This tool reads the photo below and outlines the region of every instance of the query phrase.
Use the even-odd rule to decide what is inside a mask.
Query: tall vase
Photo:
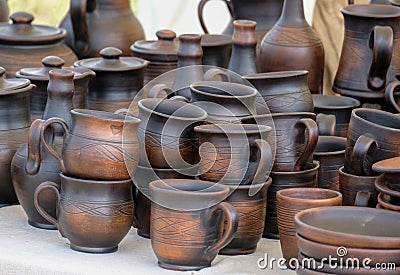
[[[307,22],[304,15],[303,0],[285,0],[281,17],[271,30],[266,35],[263,40],[260,51],[260,55],[258,63],[262,72],[297,70],[305,70],[309,71],[309,77],[308,82],[310,89],[313,94],[322,94],[324,67],[324,52],[323,45],[318,35]]]

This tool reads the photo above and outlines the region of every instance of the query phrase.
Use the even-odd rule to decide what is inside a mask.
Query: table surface
[[[281,257],[281,253],[279,241],[266,239],[261,239],[256,252],[250,255],[236,256],[226,256],[218,255],[212,263],[211,267],[191,272],[179,272],[166,270],[158,267],[156,258],[152,250],[150,240],[138,236],[133,228],[120,244],[118,252],[107,254],[91,254],[74,251],[70,249],[68,240],[64,238],[55,230],[46,230],[38,229],[28,225],[26,215],[21,206],[9,206],[0,208],[0,274],[108,274],[187,274],[294,274],[293,271],[279,269],[276,265],[272,270],[268,267],[264,269],[258,268],[257,261],[267,253],[269,260],[273,257],[277,259]]]

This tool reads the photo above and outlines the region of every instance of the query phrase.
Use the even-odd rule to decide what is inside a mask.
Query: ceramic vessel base
[[[118,250],[118,246],[112,247],[99,248],[87,247],[80,246],[72,244],[70,244],[70,248],[73,250],[81,252],[90,253],[110,253],[115,252]]]
[[[55,230],[57,229],[56,226],[55,226],[51,224],[45,224],[32,221],[28,220],[28,224],[34,227],[41,229],[51,230]]]

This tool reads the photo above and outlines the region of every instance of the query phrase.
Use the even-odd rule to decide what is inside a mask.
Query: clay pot
[[[316,94],[322,94],[324,69],[324,51],[322,42],[317,34],[307,22],[304,15],[303,0],[285,0],[281,16],[272,29],[265,35],[260,48],[260,53],[259,62],[261,72],[285,71],[292,70],[307,70],[309,73],[308,82],[311,93]]]
[[[130,47],[135,41],[145,39],[144,31],[140,23],[133,13],[130,4],[130,0],[71,0],[69,11],[59,26],[65,28],[68,33],[66,39],[66,43],[73,49],[80,59],[98,56],[99,51],[103,48],[110,46],[120,48],[123,52],[124,56],[130,56]]]
[[[262,97],[263,101],[258,103],[258,97],[256,101],[257,114],[262,114],[262,109],[267,104],[268,108],[271,113],[300,112],[313,112],[314,108],[310,90],[309,89],[307,79],[308,75],[308,71],[284,71],[280,72],[276,72],[253,74],[242,77],[247,80],[258,90]]]
[[[43,113],[46,105],[48,94],[47,89],[50,77],[49,72],[54,69],[61,69],[66,62],[61,58],[56,56],[48,56],[42,59],[42,68],[24,68],[16,73],[16,77],[29,79],[32,83],[36,85],[36,89],[32,91],[30,101],[30,108],[32,116],[40,117]],[[74,73],[74,81],[73,108],[87,108],[87,96],[89,81],[97,75],[94,72],[85,68],[66,68]]]
[[[34,196],[34,204],[39,213],[49,222],[55,225],[63,237],[67,238],[70,242],[71,249],[83,252],[94,253],[108,253],[118,251],[118,245],[129,231],[132,224],[134,211],[134,206],[132,198],[132,183],[131,179],[119,181],[97,181],[72,178],[60,173],[61,183],[61,189],[55,182],[45,182],[39,185],[36,190]],[[57,205],[57,218],[54,218],[47,213],[41,205],[38,199],[42,192],[51,190],[57,194],[59,199]]]
[[[130,47],[132,55],[149,61],[145,75],[144,84],[146,84],[152,80],[160,75],[169,71],[177,68],[178,57],[177,56],[178,48],[179,44],[175,41],[176,33],[171,30],[164,29],[156,32],[157,40],[141,40],[137,41]]]
[[[320,166],[318,162],[314,161],[312,165],[307,165],[305,170],[297,172],[276,172],[272,171],[270,175],[272,179],[272,184],[268,190],[267,201],[267,210],[266,214],[265,225],[263,235],[264,238],[279,239],[278,223],[277,218],[277,206],[276,193],[280,190],[291,188],[310,188],[317,187],[317,173]]]
[[[326,206],[338,206],[342,204],[342,195],[336,191],[317,188],[290,188],[288,189],[281,190],[276,193],[277,207],[278,227],[282,252],[284,258],[288,261],[292,258],[297,258],[299,250],[296,244],[296,228],[294,222],[294,216],[301,211],[310,208]]]
[[[139,119],[129,116],[124,116],[106,112],[82,109],[75,109],[71,111],[72,121],[70,126],[62,119],[56,117],[47,120],[44,124],[41,137],[42,141],[46,148],[60,162],[62,170],[65,175],[76,177],[81,179],[102,180],[120,180],[129,179],[130,177],[126,167],[129,167],[130,173],[134,173],[138,162],[138,156],[139,146],[137,134],[137,130],[140,123]],[[61,155],[54,150],[45,139],[44,134],[47,128],[55,124],[61,125],[64,132],[64,139]]]
[[[27,142],[31,120],[29,109],[29,98],[31,91],[36,87],[26,79],[7,79],[4,77],[5,69],[0,66],[0,138],[1,142],[0,151],[0,203],[3,204],[17,203],[17,198],[15,194],[11,177],[10,167],[14,154],[23,144]]]
[[[314,105],[314,111],[317,115],[317,123],[318,125],[323,115],[333,115],[335,124],[334,129],[334,136],[347,137],[348,128],[350,120],[351,115],[351,111],[355,108],[359,107],[360,103],[359,101],[353,98],[343,96],[329,95],[313,95],[312,98]],[[320,128],[320,135],[329,135],[329,133],[321,131],[321,126]]]
[[[55,183],[59,186],[60,182],[59,173],[62,171],[58,161],[46,151],[42,145],[40,135],[45,120],[37,119],[32,124],[29,133],[28,144],[24,144],[15,154],[12,160],[11,167],[11,175],[14,187],[18,200],[28,217],[28,223],[33,226],[44,229],[56,229],[56,227],[41,216],[36,209],[33,201],[35,189],[44,181],[51,181]],[[39,196],[40,203],[47,213],[54,218],[56,217],[56,197],[54,192],[44,191]]]
[[[78,61],[74,63],[75,67],[81,67],[89,69],[96,73],[96,78],[91,81],[89,85],[88,102],[89,109],[113,112],[119,109],[128,108],[136,95],[143,87],[146,68],[149,62],[145,60],[135,57],[121,57],[122,53],[120,49],[112,47],[107,47],[100,51],[101,58],[91,58]]]
[[[384,111],[362,108],[352,110],[346,147],[345,160],[345,171],[355,175],[373,175],[372,164],[378,161],[399,156],[400,156],[400,146],[397,142],[400,137],[400,116],[395,115]]]
[[[224,68],[228,68],[232,50],[232,37],[229,35],[204,34],[201,40],[201,45],[203,52],[202,64],[205,65],[220,67]]]
[[[222,202],[227,196],[230,189],[226,186],[197,180],[182,180],[171,179],[150,182],[150,189],[152,198],[150,231],[152,248],[158,259],[158,265],[163,268],[175,270],[199,270],[209,266],[220,250],[231,241],[238,227],[238,214],[234,207],[226,202]],[[167,224],[174,224],[173,228],[164,226]],[[226,219],[226,224],[222,223]],[[222,234],[223,226],[225,230]]]
[[[141,119],[140,132],[140,140],[144,142],[142,151],[140,157],[140,162],[142,166],[158,168],[183,168],[195,164],[199,161],[198,150],[198,139],[194,133],[194,127],[203,123],[207,117],[207,113],[200,108],[191,104],[175,100],[152,98],[143,99],[138,102],[139,113],[138,117]]]
[[[197,134],[199,138],[199,150],[200,158],[199,169],[200,179],[232,185],[247,185],[253,183],[265,182],[272,165],[273,161],[271,148],[267,140],[271,128],[267,126],[248,124],[212,124],[208,125],[197,126],[193,129]]]
[[[328,189],[339,191],[339,168],[344,165],[344,160],[346,140],[345,138],[332,136],[320,136],[315,150],[313,155],[313,159],[320,162],[320,168],[318,172],[318,187]]]
[[[395,54],[391,55],[400,51],[400,46],[398,36],[400,32],[400,8],[387,5],[351,5],[340,9],[344,16],[345,34],[339,65],[333,85],[333,90],[343,95],[354,97],[360,100],[362,104],[365,102],[373,102],[381,105],[378,107],[382,109],[387,109],[385,98],[385,89],[386,85],[394,80],[400,66],[400,58]],[[354,36],[353,33],[358,33],[358,36]]]
[[[267,203],[267,194],[268,188],[271,184],[272,180],[269,177],[266,183],[236,186],[229,186],[231,190],[231,193],[225,201],[231,204],[237,210],[239,218],[238,228],[231,242],[222,249],[218,254],[229,255],[241,255],[254,253],[256,250],[258,242],[261,240],[264,228]],[[249,195],[255,192],[257,193],[254,195]]]
[[[31,24],[34,19],[33,15],[25,12],[16,12],[11,15],[12,24],[1,24],[0,29],[0,57],[2,61],[1,65],[7,70],[6,77],[14,77],[16,72],[20,69],[34,67],[38,65],[45,56],[58,56],[65,60],[66,66],[71,66],[78,58],[68,46],[63,43],[63,39],[67,36],[66,30],[47,26]]]
[[[321,207],[302,211],[295,216],[295,221],[298,234],[312,241],[330,245],[358,248],[373,249],[400,249],[400,235],[397,229],[400,225],[399,214],[394,212],[383,210],[360,207],[355,207],[347,206],[345,207]]]

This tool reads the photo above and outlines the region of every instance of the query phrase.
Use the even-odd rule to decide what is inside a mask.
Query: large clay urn
[[[140,23],[133,13],[130,4],[130,0],[70,0],[70,10],[61,23],[60,27],[65,28],[68,32],[66,43],[73,49],[80,59],[98,56],[101,49],[112,46],[122,49],[124,56],[131,56],[130,47],[134,42],[145,38],[144,31]]]

